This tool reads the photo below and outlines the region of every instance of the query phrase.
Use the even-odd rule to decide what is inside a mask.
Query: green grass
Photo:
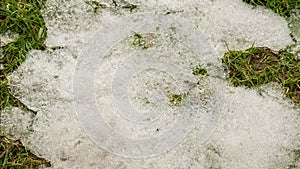
[[[41,167],[49,167],[51,166],[50,162],[38,157],[31,153],[29,149],[27,148],[18,140],[12,141],[14,140],[9,139],[3,135],[0,134],[0,168],[3,169],[35,169]]]
[[[192,73],[194,74],[192,75],[207,75],[207,70],[204,68],[200,66],[198,66],[194,68]]]
[[[267,8],[272,10],[276,13],[282,16],[289,17],[292,10],[295,9],[299,9],[300,11],[300,1],[298,0],[242,0],[245,2],[256,6],[259,5],[265,6]]]
[[[0,35],[10,30],[11,32],[19,34],[19,37],[14,41],[8,44],[2,48],[3,58],[1,59],[1,63],[4,64],[4,69],[1,75],[6,75],[12,72],[17,69],[20,64],[26,59],[26,55],[29,51],[33,49],[42,50],[46,49],[44,42],[47,36],[45,23],[41,14],[40,10],[44,5],[44,0],[7,0],[0,2]]]
[[[175,94],[171,96],[170,100],[169,100],[172,105],[176,105],[176,106],[180,104],[182,102],[183,98],[185,95],[186,94]]]
[[[5,107],[9,105],[14,107],[18,107],[28,112],[33,112],[31,113],[36,114],[36,112],[31,110],[18,99],[13,96],[9,93],[9,86],[7,80],[4,80],[0,82],[0,111],[4,109]],[[0,121],[1,123],[1,118]]]
[[[29,51],[33,49],[42,50],[46,49],[44,42],[47,36],[45,23],[41,14],[40,9],[44,7],[45,0],[6,0],[0,2],[0,34],[3,34],[8,31],[18,34],[20,36],[18,38],[4,46],[1,47],[2,55],[0,60],[0,64],[2,64],[3,68],[0,72],[0,111],[4,109],[7,105],[21,107],[24,111],[29,109],[24,105],[17,99],[10,94],[9,89],[8,81],[6,77],[20,66],[21,63],[26,59],[26,55]]]
[[[282,85],[285,95],[293,101],[298,105],[300,104],[300,61],[295,58],[294,54],[287,52],[286,50],[274,51],[269,48],[265,47],[252,47],[244,51],[234,51],[230,50],[226,52],[222,60],[226,65],[228,73],[228,78],[231,83],[235,86],[245,86],[251,88],[272,82],[276,82]]]
[[[0,36],[9,31],[14,34],[18,34],[18,37],[11,42],[0,48],[1,52],[0,63],[2,65],[0,71],[0,113],[5,107],[10,106],[18,107],[26,111],[29,111],[35,114],[37,113],[31,110],[19,100],[10,94],[9,82],[7,76],[17,69],[26,59],[26,55],[29,51],[34,49],[38,50],[42,50],[46,49],[44,42],[47,36],[45,23],[40,11],[44,6],[45,0],[0,0]],[[37,168],[42,165],[46,166],[50,166],[50,163],[43,159],[37,157],[33,154],[25,147],[24,147],[20,141],[13,141],[9,139],[0,131],[0,168],[9,169]]]

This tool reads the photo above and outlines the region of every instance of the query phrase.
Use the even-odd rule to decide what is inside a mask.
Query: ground
[[[294,37],[290,37],[290,29],[297,31],[297,25],[288,25],[288,19],[262,7],[254,7],[239,0],[168,1],[164,0],[98,1],[82,1],[48,0],[42,12],[47,29],[47,38],[44,43],[48,48],[44,50],[31,50],[27,55],[26,61],[7,78],[11,87],[11,93],[30,109],[37,113],[34,117],[23,109],[7,106],[1,113],[1,126],[18,138],[36,154],[50,161],[53,168],[181,168],[228,169],[255,168],[299,168],[299,109],[294,108],[294,103],[285,96],[280,85],[275,83],[263,84],[258,91],[241,86],[235,87],[228,81],[225,67],[221,59],[228,50],[244,50],[254,46],[266,46],[274,50],[280,50],[289,45],[295,45],[296,32]],[[23,122],[16,125],[16,121]]]

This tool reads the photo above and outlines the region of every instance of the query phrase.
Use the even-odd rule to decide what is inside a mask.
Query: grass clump
[[[17,69],[20,64],[26,59],[26,55],[29,51],[33,49],[42,50],[46,49],[44,42],[47,36],[45,23],[41,14],[40,10],[44,5],[45,0],[6,0],[0,2],[0,35],[8,31],[19,34],[19,37],[14,41],[2,47],[2,52],[3,56],[0,63],[3,64],[4,68],[1,73],[1,75],[5,75],[12,72]]]
[[[30,152],[30,150],[25,147],[19,140],[15,140],[15,141],[9,139],[3,135],[0,134],[0,168],[5,169],[35,169],[41,167],[49,167],[51,166],[50,162],[36,156]]]
[[[0,81],[0,111],[4,109],[5,107],[9,105],[14,107],[18,107],[25,111],[30,112],[34,114],[36,114],[36,112],[32,110],[31,110],[24,104],[21,101],[10,94],[9,86],[7,80],[2,80],[4,81]],[[1,118],[0,121],[1,123]]]
[[[46,49],[44,42],[47,36],[45,23],[40,11],[44,6],[45,0],[0,0],[0,37],[7,33],[16,34],[19,36],[3,46],[0,46],[0,113],[5,107],[10,106],[18,107],[26,111],[29,111],[35,114],[35,112],[31,110],[18,99],[10,94],[9,84],[7,76],[18,68],[26,59],[26,55],[29,51],[34,49],[38,50],[42,50]],[[7,169],[39,168],[41,166],[45,166],[50,167],[50,163],[43,159],[36,156],[29,151],[19,140],[13,141],[7,138],[0,130],[0,168]]]
[[[244,51],[234,51],[230,50],[223,55],[222,62],[227,65],[228,74],[228,78],[231,83],[235,86],[245,86],[250,88],[264,84],[272,82],[276,82],[282,85],[285,95],[293,101],[298,105],[300,104],[300,61],[295,58],[294,54],[287,52],[286,50],[274,51],[269,48],[265,47],[252,47]]]
[[[26,55],[29,51],[33,49],[42,50],[46,49],[44,42],[47,36],[45,23],[41,14],[40,9],[44,7],[45,0],[5,0],[0,2],[0,36],[9,31],[9,32],[20,35],[16,39],[0,48],[0,66],[1,64],[0,73],[0,111],[4,109],[7,105],[21,107],[24,111],[29,109],[24,105],[17,99],[11,95],[9,91],[8,84],[7,75],[11,73],[18,68],[22,62],[26,59]]]
[[[254,6],[260,5],[264,6],[267,8],[272,10],[276,13],[282,16],[289,17],[293,9],[299,9],[300,11],[300,1],[296,0],[242,0],[245,2],[249,4],[256,5]]]

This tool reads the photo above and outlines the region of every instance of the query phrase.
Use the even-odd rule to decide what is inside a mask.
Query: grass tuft
[[[222,62],[227,65],[228,77],[229,81],[235,86],[245,86],[250,88],[264,84],[272,82],[276,82],[281,84],[287,97],[294,101],[298,106],[300,103],[300,61],[295,58],[294,54],[287,52],[286,50],[274,51],[269,48],[265,47],[252,47],[244,51],[234,51],[230,50],[223,55]]]
[[[255,6],[259,5],[264,6],[269,9],[273,10],[276,13],[282,16],[289,17],[293,9],[299,9],[300,11],[300,1],[296,0],[242,0],[247,3]]]
[[[14,140],[9,139],[3,135],[0,134],[0,168],[5,169],[35,169],[41,167],[49,167],[51,166],[50,162],[38,157],[31,153],[29,149],[28,149],[18,140],[12,141]]]
[[[36,112],[32,110],[31,110],[24,104],[21,101],[10,94],[9,86],[7,80],[5,80],[0,82],[0,111],[4,109],[7,105],[8,106],[18,107],[25,111],[30,112],[34,114],[36,114]],[[1,123],[1,118],[0,121]]]
[[[175,94],[171,96],[170,100],[169,100],[171,104],[177,106],[182,102],[183,98],[186,94]]]
[[[12,72],[17,69],[20,64],[26,59],[26,55],[29,51],[33,49],[42,50],[46,49],[44,42],[47,36],[45,23],[41,14],[40,10],[44,5],[44,0],[7,0],[0,2],[0,35],[6,32],[9,30],[13,33],[19,34],[19,37],[14,41],[2,47],[2,51],[3,57],[0,62],[5,68],[1,71],[1,75],[6,75]]]
[[[40,11],[44,6],[45,0],[0,0],[0,37],[6,33],[18,34],[19,36],[12,41],[0,47],[0,113],[5,107],[10,106],[18,107],[25,111],[29,111],[35,114],[37,113],[31,110],[18,99],[11,95],[7,76],[17,69],[26,59],[26,55],[29,51],[34,49],[38,50],[42,50],[46,49],[44,42],[47,36],[47,30],[42,16]],[[18,140],[12,141],[2,134],[0,129],[0,168],[7,169],[39,168],[41,166],[51,167],[50,163],[45,160],[34,155]]]
[[[42,16],[40,11],[44,6],[45,0],[5,0],[0,2],[0,35],[9,32],[18,34],[20,36],[18,38],[0,48],[1,52],[0,63],[1,66],[0,71],[0,111],[4,109],[7,106],[16,106],[21,108],[26,111],[30,110],[16,98],[11,95],[9,91],[7,76],[19,67],[21,63],[25,61],[26,55],[29,51],[34,49],[38,50],[42,50],[46,49],[44,42],[47,36],[45,23]]]

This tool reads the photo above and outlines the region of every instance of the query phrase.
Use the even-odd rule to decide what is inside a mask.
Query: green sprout
[[[177,105],[181,103],[183,99],[184,95],[185,94],[175,94],[171,96],[170,99],[170,103],[174,105]]]
[[[200,66],[198,66],[194,68],[192,73],[194,74],[192,75],[207,75],[207,70],[204,68]]]

